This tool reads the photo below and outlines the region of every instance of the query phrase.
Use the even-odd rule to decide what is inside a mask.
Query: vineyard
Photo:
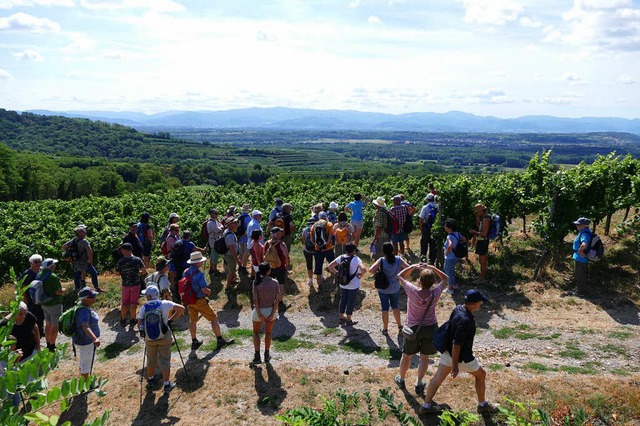
[[[0,236],[0,274],[3,282],[7,281],[10,268],[23,270],[31,253],[39,253],[46,257],[60,258],[62,244],[72,238],[74,227],[81,222],[88,226],[88,237],[95,251],[95,264],[100,271],[113,267],[111,252],[120,242],[129,222],[138,219],[142,212],[150,212],[157,233],[163,229],[171,211],[180,214],[182,230],[189,229],[199,236],[200,225],[208,216],[208,211],[212,206],[224,211],[230,205],[239,206],[247,202],[266,213],[272,208],[275,196],[292,204],[294,217],[299,231],[309,213],[310,206],[318,202],[336,201],[342,207],[353,199],[353,193],[360,192],[371,198],[382,196],[389,202],[393,194],[404,193],[409,201],[420,206],[427,191],[428,183],[433,182],[439,193],[442,216],[456,218],[463,232],[474,227],[473,205],[481,200],[492,212],[499,213],[506,225],[516,218],[523,219],[524,232],[536,232],[544,245],[544,260],[552,258],[567,235],[573,229],[572,222],[579,216],[591,217],[596,226],[604,225],[604,233],[609,233],[613,213],[620,210],[626,211],[625,222],[632,207],[640,205],[640,162],[631,156],[621,157],[614,154],[599,156],[591,166],[584,163],[570,169],[562,169],[549,163],[550,151],[532,158],[525,172],[488,175],[409,176],[400,174],[380,179],[273,178],[262,184],[192,187],[146,194],[128,194],[117,197],[87,197],[70,201],[52,200],[0,203],[0,225],[4,231]],[[373,208],[366,208],[364,235],[372,235],[371,222],[374,213]],[[531,223],[525,222],[528,217],[537,218]]]

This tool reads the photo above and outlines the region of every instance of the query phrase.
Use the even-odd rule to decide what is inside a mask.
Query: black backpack
[[[223,255],[227,253],[228,249],[228,247],[226,243],[226,236],[229,231],[225,231],[220,238],[216,239],[214,243],[213,248],[216,253]]]
[[[182,239],[178,240],[172,249],[171,254],[171,261],[172,261],[174,265],[179,266],[183,263],[185,259],[184,256],[184,244]]]
[[[66,249],[63,255],[63,259],[67,262],[75,262],[79,260],[80,255],[77,240],[74,236],[74,238],[66,243],[65,242]]]
[[[591,237],[590,246],[588,250],[586,251],[587,257],[589,261],[596,262],[601,260],[604,256],[604,245],[602,241],[598,235],[594,233],[591,233]]]
[[[248,222],[246,222],[246,218],[250,218],[248,214],[247,214],[242,213],[239,217],[239,223],[235,234],[239,237],[246,235]]]
[[[385,229],[386,234],[390,236],[396,234],[397,232],[398,223],[388,210],[383,208],[384,209],[382,209],[386,216],[387,220],[386,224]]]
[[[349,273],[351,262],[355,257],[354,255],[349,257],[343,256],[338,268],[338,272],[336,281],[340,285],[345,286],[349,284],[353,278],[357,275],[357,271],[353,274]]]
[[[451,346],[452,338],[450,329],[451,325],[450,319],[440,326],[436,332],[433,337],[433,344],[436,350],[441,353],[448,351]]]
[[[320,220],[314,224],[312,228],[312,240],[317,248],[317,250],[324,250],[329,243],[329,238],[326,231],[327,220]]]
[[[460,259],[466,258],[468,255],[468,248],[467,244],[462,242],[461,239],[462,241],[461,235],[458,233],[452,233],[451,236],[453,236],[457,241],[452,251],[457,258]]]
[[[383,269],[383,259],[381,259],[380,262],[380,266],[376,272],[374,276],[374,282],[375,288],[380,289],[384,289],[388,288],[390,284],[388,278],[384,272]]]

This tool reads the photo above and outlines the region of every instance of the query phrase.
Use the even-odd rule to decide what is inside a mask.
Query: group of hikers
[[[388,209],[383,196],[372,200],[358,193],[339,213],[337,203],[331,202],[326,212],[322,203],[314,205],[301,236],[310,293],[329,285],[323,276],[324,270],[333,274],[339,289],[339,323],[348,329],[359,322],[353,318],[356,299],[364,273],[372,273],[380,302],[383,335],[389,336],[390,310],[402,343],[402,356],[395,382],[403,390],[412,356],[420,355],[415,391],[425,397],[421,413],[438,413],[442,408],[432,400],[438,388],[450,373],[455,378],[461,370],[475,376],[479,412],[493,412],[496,408],[485,400],[485,372],[473,355],[475,320],[473,315],[488,298],[475,288],[464,293],[464,304],[455,307],[445,327],[437,328],[436,304],[443,292],[456,294],[455,265],[468,254],[468,246],[475,246],[480,265],[480,283],[485,282],[489,241],[495,231],[492,217],[481,203],[474,207],[477,225],[468,240],[461,234],[454,219],[444,219],[444,272],[434,266],[437,254],[432,230],[439,212],[436,191],[431,187],[419,212],[420,248],[421,261],[411,266],[403,255],[410,247],[409,237],[416,208],[401,194],[392,197],[392,206]],[[189,229],[180,233],[180,215],[173,213],[160,237],[161,255],[156,259],[154,273],[148,271],[155,235],[149,222],[150,214],[144,212],[139,222],[132,222],[116,253],[116,272],[122,279],[120,326],[136,327],[146,343],[148,390],[157,388],[155,369],[160,366],[164,391],[168,393],[176,384],[170,380],[170,362],[173,330],[172,323],[187,311],[190,323],[191,350],[196,351],[204,342],[197,338],[197,322],[204,316],[217,339],[217,350],[234,342],[222,336],[216,313],[209,304],[210,289],[205,272],[212,276],[226,275],[226,289],[231,290],[239,273],[252,277],[253,365],[270,361],[271,337],[277,314],[285,312],[289,306],[284,301],[284,284],[291,267],[290,253],[295,231],[290,205],[278,197],[265,223],[268,240],[263,235],[263,213],[244,203],[239,211],[232,205],[221,218],[217,209],[211,209],[200,231],[210,250],[194,245]],[[40,337],[44,334],[48,351],[55,351],[60,322],[64,319],[61,297],[66,292],[55,272],[58,261],[35,254],[29,258],[30,267],[20,277],[21,284],[28,287],[11,332],[23,361],[40,349]],[[74,229],[75,237],[63,245],[64,257],[72,263],[78,299],[69,334],[77,350],[80,374],[86,376],[92,372],[96,349],[100,344],[99,318],[92,306],[101,291],[86,228],[80,224]],[[580,232],[574,244],[577,278],[586,280],[586,267],[582,267],[591,243],[587,218],[574,222]],[[374,234],[369,246],[374,262],[368,268],[359,256],[364,214],[363,210],[369,203],[376,209],[373,220]],[[437,371],[428,386],[424,380],[430,357],[438,351],[442,353]],[[401,287],[407,298],[407,314],[403,324],[399,307]],[[446,334],[444,346],[436,349],[434,338],[441,331]],[[420,273],[417,283],[410,282],[413,271]],[[93,290],[85,284],[87,274],[91,277]],[[264,327],[264,350],[261,354],[261,332]],[[138,311],[141,294],[147,300]],[[222,258],[224,272],[218,268]],[[208,272],[203,270],[209,260]]]

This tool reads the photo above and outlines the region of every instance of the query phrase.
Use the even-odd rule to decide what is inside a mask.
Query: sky
[[[0,108],[19,110],[35,109],[132,111],[154,113],[171,110],[221,110],[251,107],[280,107],[355,110],[391,113],[463,111],[485,116],[516,117],[525,115],[586,116],[640,118],[640,0],[0,0]]]

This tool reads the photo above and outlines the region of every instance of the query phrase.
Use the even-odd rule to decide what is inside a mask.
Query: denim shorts
[[[385,294],[379,291],[378,290],[378,294],[381,302],[381,309],[383,312],[387,311],[387,312],[391,309],[399,309],[399,292],[390,294]]]
[[[364,224],[364,221],[362,220],[351,220],[350,223],[354,228],[358,228],[362,229]]]

